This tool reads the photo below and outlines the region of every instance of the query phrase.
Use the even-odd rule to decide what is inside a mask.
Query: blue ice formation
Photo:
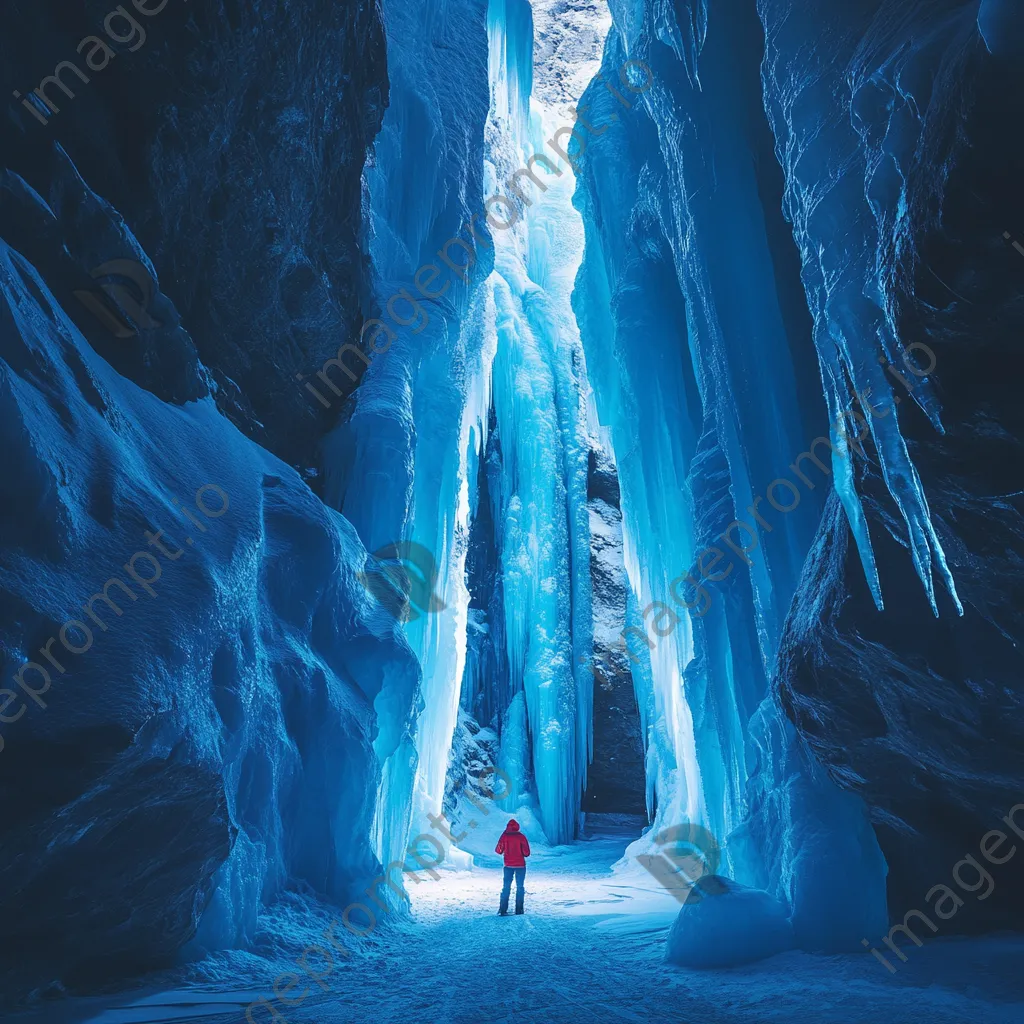
[[[685,18],[661,4],[612,3],[615,28],[608,37],[602,71],[608,79],[628,58],[649,67],[653,84],[633,99],[637,108],[586,147],[576,202],[587,225],[587,247],[574,298],[600,421],[608,427],[619,467],[629,572],[644,640],[633,641],[634,679],[647,730],[649,783],[656,827],[694,820],[724,839],[727,872],[740,883],[767,891],[788,907],[797,942],[807,948],[853,948],[865,930],[885,922],[885,865],[861,801],[836,787],[797,738],[771,693],[772,672],[784,621],[820,516],[827,474],[765,502],[765,490],[828,427],[816,384],[815,327],[806,317],[800,268],[787,224],[764,198],[782,190],[757,72],[761,32],[754,10],[741,2],[684,5]],[[612,95],[595,80],[582,98],[591,119],[605,126],[617,112]]]
[[[378,309],[408,321],[368,366],[346,417],[326,444],[327,498],[351,520],[370,549],[401,537],[435,552],[444,611],[405,622],[405,633],[422,666],[424,710],[385,771],[379,795],[377,849],[383,860],[399,856],[410,827],[441,810],[460,697],[484,685],[483,707],[501,731],[501,763],[509,768],[516,793],[532,794],[550,840],[561,843],[574,837],[589,754],[589,540],[586,503],[585,391],[580,385],[582,351],[569,300],[583,229],[571,205],[572,171],[555,169],[551,191],[526,209],[484,201],[544,143],[544,133],[557,127],[530,110],[533,26],[529,4],[506,0],[484,9],[474,2],[444,6],[444,25],[462,44],[457,67],[433,43],[437,10],[390,6],[385,10],[391,76],[391,101],[368,176]],[[470,525],[484,517],[493,522],[493,543],[485,555],[501,579],[490,621],[470,605],[465,582]],[[430,289],[442,296],[394,299],[422,267],[432,265],[445,275]],[[495,665],[508,671],[501,679],[488,675]],[[567,232],[560,214],[574,222]]]
[[[666,952],[667,959],[681,966],[701,968],[731,966],[767,958],[792,948],[794,940],[787,906],[764,891],[745,887],[729,879],[709,876],[696,881],[692,892],[670,929]]]
[[[462,0],[449,4],[387,4],[384,11],[390,78],[390,102],[366,177],[370,218],[370,251],[375,271],[373,308],[388,330],[379,337],[350,407],[325,443],[326,499],[346,515],[370,549],[408,540],[432,553],[438,569],[437,592],[444,610],[407,621],[403,630],[423,669],[423,710],[416,721],[397,724],[403,734],[386,766],[377,792],[374,843],[382,864],[402,859],[412,824],[427,828],[426,815],[441,811],[449,750],[457,719],[459,679],[465,658],[466,602],[463,581],[470,497],[468,489],[486,421],[485,351],[477,276],[485,272],[492,256],[465,229],[482,208],[483,133],[488,101],[485,5],[475,0]],[[436,44],[440,35],[460,40],[458,62]],[[416,272],[433,265],[438,271],[424,276]]]
[[[884,545],[906,551],[927,617],[971,615],[952,543],[936,523],[921,447],[957,426],[933,384],[927,345],[904,347],[907,278],[921,268],[919,214],[938,205],[951,180],[962,71],[975,58],[1012,59],[1021,37],[1008,1],[809,4],[806,0],[580,0],[386,0],[383,5],[306,4],[301,15],[332,27],[301,71],[284,64],[281,105],[224,102],[238,124],[162,92],[151,137],[122,138],[115,119],[62,126],[81,162],[48,140],[32,148],[15,120],[0,125],[14,164],[0,176],[0,406],[5,434],[2,642],[5,672],[35,658],[155,529],[188,528],[179,505],[208,483],[230,495],[230,510],[162,565],[157,596],[134,594],[69,666],[37,665],[49,688],[3,727],[0,770],[22,779],[2,842],[29,874],[0,914],[17,941],[29,902],[52,925],[88,878],[109,918],[81,926],[108,962],[148,965],[252,942],[264,913],[285,892],[347,902],[384,866],[405,861],[410,836],[453,806],[453,783],[490,756],[509,783],[500,807],[538,822],[551,846],[574,841],[594,759],[595,651],[621,628],[643,746],[643,791],[653,828],[631,852],[647,849],[663,827],[696,821],[722,840],[726,892],[682,911],[669,953],[686,964],[735,962],[790,947],[845,951],[886,930],[886,866],[855,767],[815,757],[806,718],[829,739],[838,687],[813,675],[801,722],[781,696],[786,643],[820,644],[822,618],[863,586],[871,615],[892,611]],[[120,348],[83,327],[72,298],[106,260],[131,260],[155,286],[152,317]],[[370,580],[401,580],[380,563],[400,551],[426,552],[435,597],[409,616]],[[24,976],[40,986],[80,968],[81,931]],[[267,5],[255,0],[229,17],[241,68]],[[115,191],[137,164],[153,211],[126,190],[108,203],[87,185],[76,162]],[[593,525],[590,489],[599,475],[616,478],[605,538]],[[158,273],[185,265],[196,218],[209,220],[195,243],[205,275]],[[864,577],[842,577],[847,527]],[[619,607],[594,600],[595,576],[605,571]],[[180,60],[218,68],[205,41]],[[963,757],[961,812],[979,775]],[[156,244],[152,259],[125,222],[140,221]],[[310,214],[312,194],[338,206]],[[261,324],[266,335],[226,344]]]
[[[571,168],[563,162],[559,174],[542,193],[533,195],[510,229],[494,231],[495,267],[486,285],[496,339],[490,382],[501,473],[490,492],[491,514],[500,531],[495,540],[504,601],[502,620],[514,707],[521,691],[529,727],[528,733],[513,728],[502,732],[503,755],[520,763],[530,760],[541,820],[548,838],[557,844],[573,838],[590,755],[589,731],[592,678],[586,663],[590,650],[589,534],[586,489],[588,449],[582,349],[570,302],[572,279],[582,246],[582,226],[571,207]],[[492,67],[492,145],[487,156],[488,178],[497,190],[536,153],[544,152],[545,136],[559,127],[545,110],[535,110],[527,121],[512,100],[529,86],[530,70],[513,64],[507,59]],[[522,53],[513,23],[506,41],[493,47],[508,55]],[[505,750],[506,743],[524,742],[529,737],[531,757]],[[492,37],[507,35],[500,24],[492,24]]]
[[[191,940],[194,952],[250,944],[262,909],[296,885],[343,904],[377,872],[370,839],[374,780],[402,741],[393,723],[413,720],[421,671],[401,632],[356,579],[368,557],[352,525],[317,499],[293,469],[240,433],[207,397],[182,405],[165,402],[120,375],[87,343],[31,264],[0,242],[0,376],[9,472],[0,483],[5,507],[18,510],[19,531],[7,533],[2,576],[5,600],[4,646],[11,671],[26,660],[43,664],[23,677],[36,696],[4,728],[2,759],[50,785],[50,802],[86,779],[86,789],[53,818],[39,818],[31,792],[9,802],[4,848],[20,869],[21,920],[38,930],[87,890],[103,911],[72,918],[38,964],[26,955],[20,985],[40,984],[81,962],[84,943],[98,971],[165,961]],[[48,645],[53,664],[37,648],[63,629],[76,654]],[[142,251],[128,233],[110,258],[128,258]],[[206,506],[224,510],[209,522],[195,509],[207,484]],[[109,216],[93,195],[81,195],[99,217]]]

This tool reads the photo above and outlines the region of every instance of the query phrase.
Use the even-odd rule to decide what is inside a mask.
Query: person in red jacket
[[[519,915],[524,914],[524,886],[526,870],[525,858],[530,856],[530,846],[526,837],[520,830],[519,823],[514,819],[510,819],[495,848],[495,852],[504,856],[504,877],[500,900],[499,916],[507,916],[509,898],[513,876],[516,881],[516,900],[515,913]]]

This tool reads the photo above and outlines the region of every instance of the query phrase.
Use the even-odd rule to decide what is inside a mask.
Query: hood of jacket
[[[520,832],[520,826],[517,820],[511,819],[507,824],[505,828],[505,832]]]

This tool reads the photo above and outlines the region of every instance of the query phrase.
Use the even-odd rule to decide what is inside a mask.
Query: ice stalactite
[[[489,64],[490,90],[492,110],[504,112],[514,123],[525,124],[529,122],[533,79],[533,46],[534,26],[533,13],[529,0],[490,0],[488,7]]]
[[[525,691],[520,689],[512,699],[504,714],[501,732],[501,742],[499,767],[507,777],[508,793],[503,794],[502,806],[511,813],[519,807],[528,792],[530,784],[530,746]]]
[[[828,21],[837,43],[827,52],[809,44],[817,29],[816,16],[794,17],[792,5],[763,0],[757,5],[767,33],[763,72],[765,106],[776,138],[776,150],[785,174],[785,210],[800,248],[804,283],[815,324],[815,337],[831,422],[842,422],[859,395],[872,409],[864,412],[884,481],[903,519],[914,564],[935,614],[940,614],[933,579],[938,576],[958,615],[963,611],[921,482],[900,429],[893,381],[912,374],[912,397],[939,433],[943,430],[938,402],[928,380],[929,346],[916,340],[905,348],[900,339],[897,278],[914,265],[913,212],[925,209],[912,172],[922,158],[932,165],[926,190],[934,200],[941,196],[953,163],[947,159],[956,129],[949,112],[956,109],[961,70],[977,40],[976,7],[962,4],[847,6]],[[832,456],[838,492],[848,516],[877,608],[882,609],[884,597],[853,471],[853,458]],[[852,57],[848,66],[835,58],[837,48]]]

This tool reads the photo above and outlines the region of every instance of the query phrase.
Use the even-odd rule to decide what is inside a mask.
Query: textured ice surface
[[[49,688],[30,673],[25,680],[41,694],[4,732],[0,772],[35,784],[10,786],[1,849],[19,877],[5,904],[5,942],[23,951],[4,981],[25,990],[90,966],[91,977],[166,960],[194,935],[192,954],[253,940],[258,912],[286,889],[298,887],[342,903],[376,871],[369,836],[379,765],[393,754],[417,701],[419,668],[402,635],[356,580],[367,555],[349,522],[320,503],[292,469],[245,437],[206,399],[175,407],[123,378],[92,350],[25,259],[0,242],[0,391],[8,469],[1,486],[15,529],[5,535],[0,578],[5,596],[2,639],[7,678],[71,618],[92,631],[68,634],[83,652],[66,655],[59,644]],[[130,586],[110,590],[115,605],[92,601],[99,622],[82,608],[115,575]],[[207,484],[206,507],[224,512],[204,522],[193,496]],[[167,559],[144,536],[162,530]],[[152,585],[136,584],[125,563]]]
[[[756,69],[761,42],[755,11],[743,3],[669,5],[636,1],[611,4],[615,25],[605,50],[602,74],[629,94],[629,111],[597,80],[582,97],[589,119],[607,130],[587,145],[576,201],[587,226],[587,247],[574,298],[600,421],[608,427],[620,474],[627,569],[635,599],[631,620],[647,635],[630,637],[634,677],[646,731],[650,802],[657,807],[656,827],[639,846],[650,845],[660,828],[690,821],[704,825],[723,842],[723,873],[768,892],[788,906],[799,939],[810,948],[854,947],[866,926],[885,922],[884,865],[862,805],[839,791],[803,749],[771,694],[770,681],[782,626],[819,518],[823,486],[805,489],[794,506],[787,491],[774,507],[765,500],[766,489],[824,428],[825,415],[792,235],[769,197],[782,191]],[[647,64],[652,80],[621,83],[616,72],[627,58]],[[848,885],[862,895],[856,907],[838,895]]]
[[[920,377],[918,358],[905,359],[899,330],[896,280],[913,239],[911,213],[917,199],[908,192],[911,169],[925,150],[931,165],[927,188],[939,198],[951,168],[948,149],[957,129],[944,121],[961,88],[958,69],[964,68],[977,25],[971,5],[908,5],[899,31],[871,33],[869,46],[853,51],[874,20],[867,4],[844,5],[828,22],[834,37],[828,50],[816,45],[816,20],[809,4],[763,0],[758,4],[767,37],[763,73],[765,100],[786,182],[785,210],[801,252],[802,275],[815,325],[815,337],[831,424],[840,421],[856,395],[867,393],[879,411],[866,418],[885,481],[906,525],[914,563],[937,616],[933,577],[937,576],[962,612],[944,552],[935,531],[926,496],[899,427],[894,386],[884,367],[892,362],[899,373]],[[837,490],[848,516],[877,607],[883,608],[883,594],[850,459],[833,458]],[[930,383],[923,379],[911,394],[938,431],[942,431],[939,407]],[[853,56],[847,67],[837,58],[837,52]]]

